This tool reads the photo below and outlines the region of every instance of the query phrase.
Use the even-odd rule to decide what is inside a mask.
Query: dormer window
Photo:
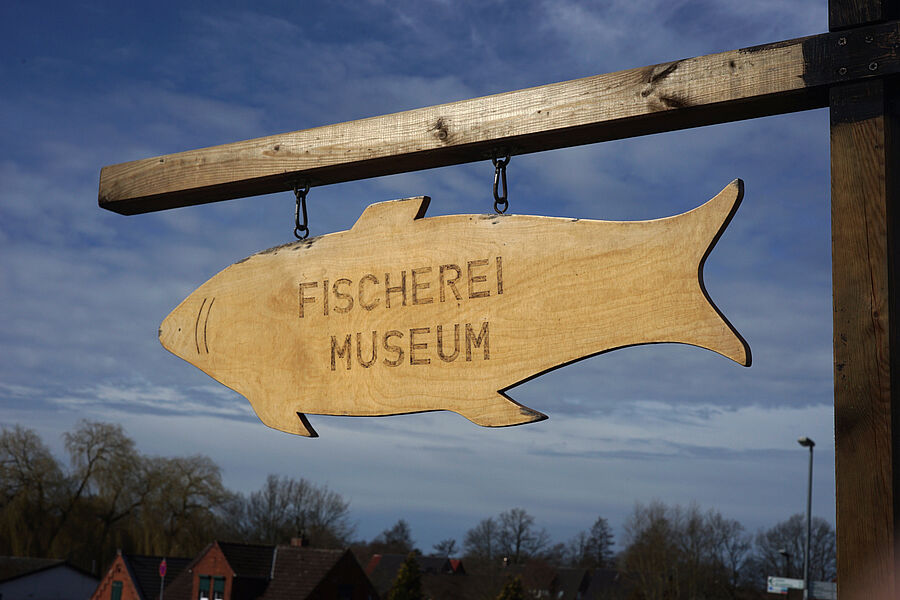
[[[199,575],[199,589],[198,600],[224,600],[225,577],[221,576]]]
[[[199,595],[198,600],[211,600],[210,596],[211,586],[211,577],[208,575],[199,575]]]

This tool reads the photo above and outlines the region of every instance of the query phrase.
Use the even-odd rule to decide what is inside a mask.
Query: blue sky
[[[826,3],[820,0],[766,1],[451,2],[423,0],[411,2],[174,3],[124,7],[117,3],[3,3],[0,14],[0,291],[0,424],[33,427],[61,454],[60,434],[84,418],[121,422],[146,454],[207,454],[222,466],[226,485],[241,492],[257,489],[270,471],[326,484],[349,499],[360,537],[369,538],[404,517],[422,550],[447,536],[459,539],[481,519],[515,506],[524,507],[561,542],[605,515],[617,531],[635,501],[697,502],[743,522],[752,531],[804,509],[807,452],[795,442],[803,434],[817,440],[813,512],[834,522],[828,118],[821,110],[517,157],[509,165],[510,213],[616,220],[661,218],[697,207],[737,176],[745,180],[745,200],[705,266],[707,291],[752,347],[754,364],[747,370],[711,352],[679,345],[628,348],[582,361],[511,389],[511,397],[551,417],[542,423],[499,430],[479,428],[455,414],[441,413],[373,419],[310,416],[321,438],[303,439],[266,428],[256,419],[248,402],[160,347],[156,333],[160,322],[184,297],[219,270],[255,252],[292,240],[293,196],[288,192],[129,218],[97,208],[99,169],[104,165],[818,33],[826,30]],[[313,235],[348,229],[370,202],[430,194],[429,215],[490,212],[492,166],[479,163],[312,189],[308,204]]]

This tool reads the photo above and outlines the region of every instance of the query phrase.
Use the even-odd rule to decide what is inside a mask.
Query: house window
[[[224,600],[225,576],[219,576],[199,575],[199,589],[198,600]]]
[[[217,576],[213,578],[213,600],[224,600],[225,577],[221,576]]]
[[[211,582],[211,577],[208,575],[199,575],[199,593],[198,600],[210,600]]]
[[[123,585],[122,581],[115,581],[112,583],[111,596],[110,596],[111,600],[121,600]]]

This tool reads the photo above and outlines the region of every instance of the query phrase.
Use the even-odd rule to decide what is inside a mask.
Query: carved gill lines
[[[213,297],[207,306],[207,298],[203,299],[195,321],[195,332],[194,330],[195,346],[198,354],[201,354],[201,336],[202,340],[203,352],[209,353],[207,337],[207,328],[210,312],[216,297]],[[203,320],[202,331],[200,325],[201,317]],[[204,308],[206,308],[205,318],[203,315]]]

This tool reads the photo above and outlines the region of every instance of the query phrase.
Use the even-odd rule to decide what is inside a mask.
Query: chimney
[[[305,532],[301,531],[298,537],[291,538],[290,542],[290,546],[295,547],[305,547],[309,545],[309,542],[305,534]]]

